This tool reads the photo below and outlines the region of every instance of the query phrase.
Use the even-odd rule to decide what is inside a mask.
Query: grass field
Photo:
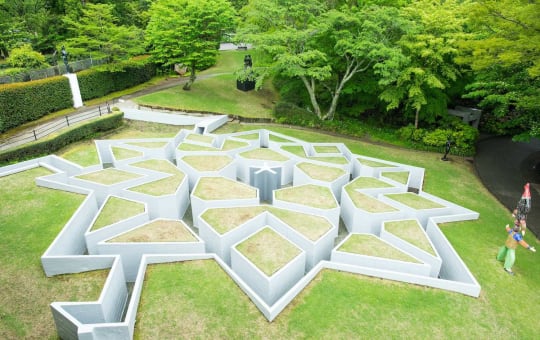
[[[408,338],[432,338],[535,339],[540,329],[535,316],[536,307],[540,304],[540,270],[538,255],[518,248],[514,277],[505,273],[494,255],[505,240],[504,225],[511,221],[509,213],[482,185],[470,163],[457,157],[450,162],[441,162],[438,154],[391,148],[303,130],[264,126],[272,130],[311,142],[344,142],[354,153],[426,168],[424,188],[427,192],[479,212],[481,217],[476,221],[442,224],[441,228],[482,287],[481,297],[475,298],[440,290],[328,270],[324,271],[270,324],[229,277],[212,261],[189,262],[182,264],[156,265],[148,272],[137,318],[135,337],[139,339],[158,338],[326,338],[334,339],[379,337]],[[48,304],[54,301],[83,301],[97,299],[108,271],[103,271],[46,278],[40,264],[40,257],[82,201],[83,196],[37,187],[34,183],[34,177],[49,173],[41,168],[1,178],[0,245],[0,259],[3,265],[0,277],[0,339],[32,338],[55,338],[56,331]],[[122,129],[108,138],[130,138],[125,136],[158,136],[170,127],[140,124]],[[92,144],[82,143],[61,151],[77,161],[86,162]],[[245,131],[264,127],[254,125],[228,124],[217,132]],[[538,245],[533,235],[528,233],[525,240],[533,245]]]
[[[200,79],[196,80],[189,91],[183,91],[181,85],[139,97],[134,100],[142,105],[166,107],[171,109],[218,113],[255,118],[271,118],[273,105],[277,98],[276,93],[272,87],[271,82],[266,82],[261,90],[244,92],[236,88],[236,79],[234,75],[235,70],[243,66],[243,58],[246,52],[236,51],[221,52],[217,65],[199,74]]]

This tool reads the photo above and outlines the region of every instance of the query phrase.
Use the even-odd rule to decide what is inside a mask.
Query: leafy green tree
[[[184,90],[189,90],[196,77],[196,69],[202,65],[211,65],[215,63],[221,38],[225,32],[229,32],[235,25],[235,12],[229,1],[225,0],[156,0],[150,8],[150,20],[146,30],[146,40],[153,59],[164,66],[169,66],[180,63],[190,67],[190,80],[184,85]]]
[[[463,53],[457,61],[470,66],[476,75],[475,81],[468,87],[469,92],[466,97],[479,100],[479,105],[490,119],[488,123],[491,132],[503,134],[512,134],[516,140],[527,140],[531,137],[540,137],[540,20],[539,22],[540,5],[539,1],[486,0],[473,2],[464,9],[469,17],[468,25],[473,33],[459,45]]]
[[[406,112],[414,112],[414,125],[417,129],[420,118],[429,122],[433,122],[437,116],[447,115],[447,105],[448,97],[445,92],[452,83],[457,80],[460,74],[460,69],[453,60],[458,53],[456,39],[461,36],[464,19],[455,15],[458,4],[453,1],[447,1],[442,4],[436,4],[430,1],[416,1],[401,11],[402,15],[406,16],[410,23],[414,23],[414,27],[400,39],[399,45],[407,59],[401,70],[390,77],[383,77],[379,82],[386,87],[379,97],[388,104],[386,109],[395,109],[402,105]]]
[[[11,67],[18,68],[39,68],[47,65],[45,58],[42,54],[33,50],[30,44],[24,44],[19,47],[12,50],[10,56],[7,60],[7,62]]]
[[[34,45],[39,45],[39,43],[46,39],[43,33],[49,25],[51,16],[46,6],[46,0],[12,0],[10,1],[0,1],[0,53],[7,57],[11,49],[21,44],[25,44],[30,43]]]
[[[130,27],[117,25],[117,20],[113,14],[114,6],[106,4],[93,4],[87,3],[82,10],[82,16],[79,18],[73,18],[65,15],[64,20],[71,37],[66,40],[66,47],[68,47],[71,55],[90,55],[96,57],[100,57],[107,56],[115,58],[123,58],[144,53],[143,36],[143,31],[133,26]]]
[[[274,57],[277,68],[282,75],[301,80],[309,96],[313,112],[321,119],[330,121],[334,118],[338,102],[345,85],[353,78],[372,70],[381,76],[387,77],[394,73],[403,61],[403,56],[395,43],[401,36],[406,26],[404,21],[400,19],[396,8],[372,6],[358,8],[354,6],[344,6],[337,9],[318,1],[305,1],[301,3],[289,0],[253,0],[243,10],[244,24],[239,31],[242,38],[253,43]],[[321,98],[328,98],[325,109],[321,109]]]

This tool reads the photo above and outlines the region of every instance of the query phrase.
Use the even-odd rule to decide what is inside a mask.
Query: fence
[[[9,75],[0,77],[0,84],[3,84],[19,82],[24,82],[34,80],[42,79],[68,73],[64,64],[56,64],[58,65],[44,69],[32,70],[12,75]],[[109,62],[109,58],[94,59],[90,58],[88,59],[80,60],[68,63],[71,72],[76,72]]]
[[[5,150],[41,139],[61,129],[86,120],[104,115],[112,112],[108,102],[103,105],[101,105],[92,110],[73,114],[64,116],[53,121],[39,126],[31,130],[28,130],[22,133],[2,141],[0,141],[0,151]]]

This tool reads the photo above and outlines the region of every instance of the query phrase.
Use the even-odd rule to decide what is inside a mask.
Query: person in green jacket
[[[511,275],[514,275],[512,268],[515,262],[515,250],[518,244],[531,251],[536,252],[535,248],[526,243],[523,236],[520,232],[521,228],[519,221],[514,225],[514,228],[510,228],[508,223],[505,228],[508,235],[505,243],[499,250],[497,257],[497,261],[504,261],[504,270]]]

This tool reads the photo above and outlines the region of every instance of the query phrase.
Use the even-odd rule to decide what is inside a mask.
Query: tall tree
[[[184,85],[184,90],[189,90],[196,78],[196,68],[201,65],[211,65],[215,63],[217,56],[220,42],[223,34],[232,30],[235,23],[235,12],[229,0],[156,0],[150,8],[150,19],[146,31],[146,40],[152,56],[155,61],[165,66],[181,63],[189,67],[190,71],[190,80]]]
[[[66,45],[69,46],[71,54],[89,54],[96,57],[108,56],[114,58],[120,58],[140,54],[144,52],[143,37],[143,31],[133,26],[130,27],[117,25],[117,21],[113,14],[114,6],[105,4],[93,4],[87,3],[82,10],[82,15],[78,20],[66,15],[64,19],[71,37],[66,40]]]
[[[9,50],[22,44],[43,45],[42,42],[48,38],[43,35],[51,23],[51,17],[53,17],[49,11],[45,0],[13,0],[9,1],[0,1],[0,50],[5,56]]]
[[[540,137],[540,20],[539,22],[540,6],[539,1],[511,0],[485,0],[472,2],[466,9],[469,19],[468,25],[473,31],[469,39],[463,40],[460,47],[463,53],[458,60],[471,67],[476,74],[475,82],[470,86],[467,97],[479,100],[479,105],[490,118],[491,132],[511,134],[518,140],[527,140],[531,137]]]
[[[395,43],[400,37],[406,27],[405,22],[400,19],[396,8],[372,6],[358,8],[354,6],[343,6],[337,9],[331,8],[320,1],[304,1],[300,3],[289,0],[253,0],[243,10],[245,20],[240,32],[243,37],[274,56],[277,68],[282,75],[300,79],[308,92],[313,112],[321,119],[330,121],[334,118],[339,98],[345,85],[354,77],[371,70],[386,76],[395,72],[397,66],[403,62],[403,57]],[[320,98],[325,96],[330,98],[323,110]]]
[[[420,119],[433,122],[436,117],[447,114],[447,104],[448,98],[445,92],[452,83],[457,80],[461,70],[453,60],[458,53],[456,41],[462,35],[464,19],[456,16],[458,3],[450,0],[442,4],[436,4],[431,1],[421,0],[412,3],[401,11],[402,15],[406,16],[410,23],[414,23],[414,27],[400,39],[399,44],[407,60],[400,72],[393,74],[389,77],[380,78],[380,84],[384,86],[384,90],[379,97],[388,104],[386,109],[394,109],[402,106],[406,113],[410,112],[414,113],[414,125],[417,129]]]

